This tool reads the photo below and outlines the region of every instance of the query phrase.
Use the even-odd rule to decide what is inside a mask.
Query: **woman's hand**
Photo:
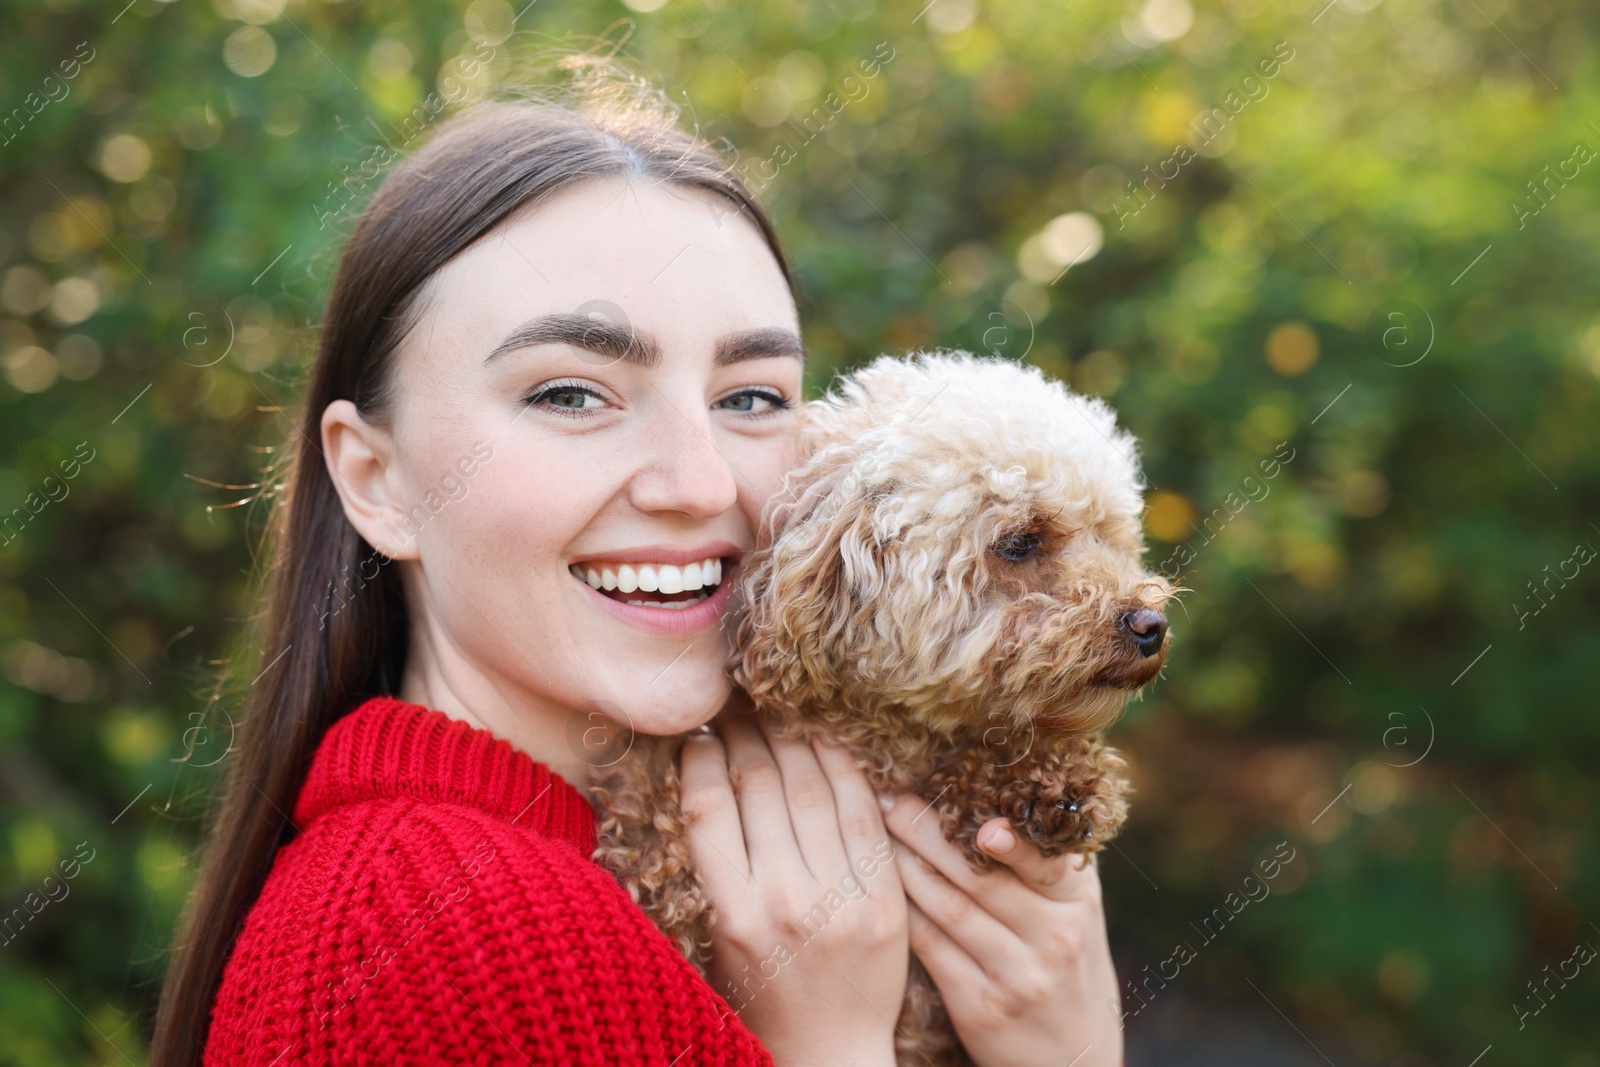
[[[894,1065],[894,1026],[902,1005],[908,970],[907,898],[896,871],[878,800],[852,757],[840,747],[767,737],[747,714],[725,713],[718,721],[724,740],[708,734],[693,736],[684,743],[681,772],[682,807],[696,819],[689,844],[699,876],[716,908],[711,965],[713,983],[782,1067],[851,1064]]]
[[[974,872],[959,851],[944,839],[937,814],[919,797],[900,793],[884,819],[896,840],[896,861],[910,901],[910,944],[939,989],[956,1030],[971,1058],[982,1067],[1033,1067],[1040,1064],[1080,1067],[1120,1067],[1123,1052],[1117,976],[1110,957],[1096,864],[1074,855],[1047,859],[1033,846],[1018,840],[1004,819],[992,819],[979,830],[978,845],[1005,866],[985,874]]]

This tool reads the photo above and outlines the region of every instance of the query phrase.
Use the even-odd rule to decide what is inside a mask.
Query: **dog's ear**
[[[860,456],[815,455],[792,488],[791,502],[773,514],[774,537],[768,547],[750,556],[740,586],[744,606],[730,662],[730,674],[761,709],[786,716],[826,717],[835,707],[856,645],[872,637],[871,607],[883,581],[883,546],[875,520],[875,502],[885,490],[867,490],[859,473]]]

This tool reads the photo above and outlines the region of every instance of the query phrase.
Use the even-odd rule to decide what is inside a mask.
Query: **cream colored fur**
[[[876,788],[915,791],[933,804],[945,834],[979,870],[995,865],[974,843],[986,820],[1003,816],[1046,855],[1095,851],[1116,832],[1126,813],[1124,761],[1099,738],[1132,696],[1161,670],[1167,648],[1141,655],[1121,621],[1133,610],[1160,611],[1173,589],[1141,565],[1142,484],[1134,441],[1103,401],[1076,395],[1031,367],[957,352],[881,358],[841,379],[824,398],[807,405],[803,439],[809,457],[769,509],[769,543],[742,562],[734,576],[742,596],[729,671],[762,714],[786,732],[830,734],[859,756]],[[673,759],[682,738],[654,740],[598,780],[591,794],[600,813],[598,860],[607,864],[691,960],[704,970],[712,913],[689,862]],[[932,983],[916,961],[899,1030],[902,1065],[966,1063]],[[999,552],[1015,534],[1037,537],[1037,549],[1019,562]]]

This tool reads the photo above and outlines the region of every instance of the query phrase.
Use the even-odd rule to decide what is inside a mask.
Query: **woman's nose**
[[[646,512],[667,511],[708,518],[723,514],[735,505],[739,491],[735,457],[726,455],[715,439],[710,421],[705,411],[685,410],[683,404],[658,393],[658,412],[641,437],[640,446],[644,451],[631,494],[635,506]]]

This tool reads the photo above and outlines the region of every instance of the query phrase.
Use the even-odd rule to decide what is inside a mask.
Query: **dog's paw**
[[[1084,799],[1064,790],[1060,782],[1019,782],[1008,790],[1002,806],[1021,839],[1037,846],[1048,855],[1055,855],[1065,851],[1090,851],[1099,847],[1093,821],[1084,809]]]

